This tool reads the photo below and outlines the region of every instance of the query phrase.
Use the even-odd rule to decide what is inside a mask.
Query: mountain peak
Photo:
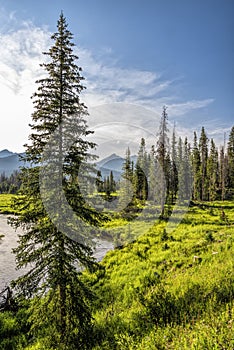
[[[112,154],[106,158],[122,158],[120,156],[115,153]]]
[[[102,166],[110,161],[115,160],[117,160],[122,159],[120,160],[124,159],[115,153],[111,154],[111,155],[107,157],[102,159],[103,160],[98,161],[97,164],[99,167]]]
[[[0,151],[0,158],[4,158],[9,156],[14,155],[14,153],[6,149],[2,149],[4,150]]]

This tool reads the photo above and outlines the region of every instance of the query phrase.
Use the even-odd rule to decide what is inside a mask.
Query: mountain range
[[[104,178],[108,176],[109,176],[111,170],[116,180],[120,178],[124,161],[124,158],[123,158],[118,155],[114,153],[109,156],[97,162],[96,161],[97,169],[101,171],[103,179]],[[6,176],[9,176],[13,171],[18,170],[23,164],[23,163],[20,159],[20,157],[25,154],[23,153],[15,153],[10,151],[6,149],[0,151],[0,174],[4,172]],[[137,155],[132,155],[131,158],[135,165],[137,159]]]
[[[121,157],[114,153],[109,156],[97,162],[97,169],[99,169],[101,171],[103,179],[104,178],[108,176],[109,176],[111,170],[113,173],[113,175],[116,180],[117,180],[120,178],[122,171],[124,160],[125,159]],[[135,155],[131,156],[131,162],[132,160],[135,165],[137,158],[137,157],[138,156]]]
[[[0,151],[0,174],[4,173],[7,177],[8,176],[16,170],[20,170],[19,169],[21,165],[22,167],[23,163],[20,159],[20,156],[24,155],[22,154],[24,153],[15,153],[7,150],[7,149],[3,149],[5,150]]]

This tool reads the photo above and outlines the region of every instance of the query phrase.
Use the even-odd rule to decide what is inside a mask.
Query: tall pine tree
[[[164,214],[164,210],[168,188],[168,160],[168,156],[169,150],[168,152],[169,147],[168,128],[168,115],[166,109],[167,109],[164,105],[163,109],[159,128],[159,136],[157,144],[156,152],[157,156],[157,163],[158,167],[157,168],[159,185],[158,188],[159,189],[158,193],[161,209],[161,213],[162,217]]]
[[[89,133],[86,123],[87,109],[80,101],[80,94],[84,88],[82,84],[81,68],[76,63],[78,58],[73,52],[72,33],[68,30],[65,17],[61,13],[57,26],[57,32],[51,36],[53,45],[46,54],[50,60],[42,65],[46,74],[45,78],[37,81],[38,88],[34,96],[34,109],[31,128],[30,145],[26,145],[26,153],[25,160],[33,165],[22,170],[22,178],[21,197],[16,199],[15,206],[17,210],[24,209],[17,218],[12,218],[11,223],[15,228],[20,227],[25,231],[19,238],[18,247],[14,250],[18,268],[30,266],[29,271],[12,283],[20,297],[32,299],[31,316],[32,328],[35,335],[42,330],[49,343],[45,345],[49,348],[51,344],[58,349],[85,349],[88,337],[86,333],[90,326],[91,314],[89,307],[89,300],[91,293],[81,280],[77,267],[86,267],[91,269],[96,265],[91,249],[85,238],[84,225],[75,226],[73,221],[67,217],[61,193],[56,194],[55,179],[59,179],[64,193],[69,204],[76,215],[87,223],[98,224],[101,217],[86,204],[79,183],[79,169],[82,162],[86,163],[90,158],[90,151],[95,145],[87,141],[86,137]],[[44,175],[51,187],[43,201],[41,197],[40,178],[42,167],[50,165]],[[55,132],[56,137],[47,150],[49,154],[45,159],[43,151]],[[54,216],[49,215],[45,207],[47,200],[54,209]],[[61,230],[61,221],[70,232]],[[67,144],[69,139],[73,141],[72,145]]]
[[[218,184],[219,181],[218,176],[218,168],[219,170],[218,163],[218,152],[217,150],[213,139],[211,139],[211,143],[209,155],[208,160],[207,170],[208,180],[209,185],[208,190],[209,199],[210,201],[214,201],[215,200],[217,196]]]
[[[234,189],[234,126],[233,126],[230,133],[228,143],[227,149],[228,161],[228,176],[229,186],[233,191]]]
[[[141,200],[146,200],[148,196],[148,184],[147,180],[149,171],[148,160],[148,158],[145,145],[145,139],[143,138],[142,137],[140,147],[138,153],[137,161],[136,163],[134,177],[134,181],[136,197],[137,198]]]
[[[201,159],[197,141],[197,135],[195,131],[194,133],[194,140],[192,154],[192,160],[193,180],[193,199],[196,200],[200,200],[201,198],[201,175],[200,171],[201,165]]]
[[[226,154],[225,153],[225,148],[223,145],[220,149],[219,158],[219,187],[221,195],[221,199],[222,201],[225,200],[226,196],[228,179],[228,158]]]
[[[174,127],[172,136],[171,147],[171,162],[170,179],[170,183],[171,199],[171,203],[174,204],[176,197],[178,189],[178,172],[177,153],[176,144],[177,144],[175,132],[175,125]]]
[[[201,133],[199,141],[199,147],[201,162],[200,175],[201,173],[201,200],[203,201],[207,200],[208,196],[208,187],[207,170],[208,150],[208,138],[205,131],[204,127],[202,127]]]
[[[120,185],[120,194],[119,199],[118,208],[120,211],[124,210],[123,213],[129,212],[130,208],[131,208],[133,203],[132,202],[134,196],[133,177],[133,164],[131,160],[131,155],[129,147],[128,147],[126,151],[125,159],[123,164]]]
[[[148,199],[156,203],[157,201],[158,190],[157,189],[157,163],[155,147],[153,144],[151,147],[151,150],[149,156],[149,182],[148,195]]]

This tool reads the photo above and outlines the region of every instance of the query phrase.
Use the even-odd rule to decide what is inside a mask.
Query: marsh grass
[[[94,290],[100,298],[93,310],[98,344],[92,349],[195,349],[203,350],[212,349],[234,349],[234,343],[234,202],[214,202],[192,206],[179,226],[170,235],[166,231],[166,223],[162,221],[157,223],[134,241],[126,244],[120,249],[109,252],[101,263],[105,268],[105,275],[94,283]],[[140,226],[132,223],[131,228],[134,234]],[[109,229],[118,230],[116,226],[109,225]]]
[[[0,194],[0,214],[9,214],[14,213],[14,210],[12,208],[12,201],[14,197],[14,195],[10,194]]]
[[[167,232],[167,221],[160,219],[153,223],[149,219],[130,222],[126,219],[113,215],[110,221],[105,223],[104,228],[110,235],[116,239],[116,249],[109,251],[99,265],[100,269],[93,273],[83,272],[82,279],[92,288],[95,298],[92,306],[93,322],[93,329],[90,333],[93,343],[92,350],[168,350],[213,350],[217,349],[234,350],[234,202],[229,202],[199,203],[193,203],[179,226],[172,232]],[[28,338],[18,322],[20,316],[10,314],[0,315],[1,335],[4,339],[6,346],[0,349],[35,350],[46,350],[46,341],[43,337],[43,329],[39,339]],[[10,198],[7,194],[4,204],[2,196],[0,207],[7,211]],[[154,213],[148,213],[151,219]]]

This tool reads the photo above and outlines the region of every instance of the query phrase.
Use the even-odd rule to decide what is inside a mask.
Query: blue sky
[[[210,138],[214,137],[218,144],[222,143],[224,131],[228,134],[233,123],[234,99],[234,20],[234,0],[120,0],[115,2],[106,0],[64,1],[5,1],[0,0],[0,44],[3,49],[0,50],[0,91],[2,98],[0,141],[0,149],[6,148],[16,151],[22,151],[30,130],[28,126],[32,109],[32,102],[30,98],[36,87],[34,81],[44,73],[39,70],[39,63],[45,59],[40,53],[48,48],[50,34],[56,30],[56,23],[61,10],[63,10],[69,24],[69,28],[74,35],[74,40],[78,47],[79,63],[83,68],[87,89],[83,98],[90,110],[90,124],[97,132],[97,141],[103,145],[103,154],[114,151],[114,145],[106,146],[109,132],[117,147],[125,147],[130,141],[138,145],[141,132],[153,141],[162,107],[165,103],[168,107],[169,120],[177,125],[178,134],[191,136],[194,130],[199,131],[204,124]]]

